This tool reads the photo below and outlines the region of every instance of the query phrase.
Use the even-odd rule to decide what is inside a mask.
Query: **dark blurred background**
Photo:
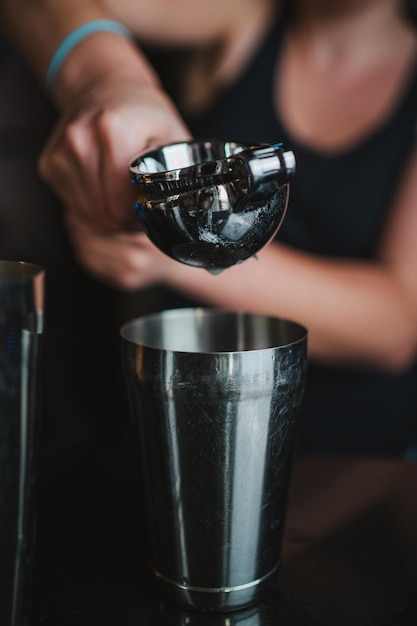
[[[127,452],[130,444],[129,425],[119,357],[119,327],[126,320],[159,307],[157,293],[151,290],[135,294],[123,294],[87,276],[75,261],[62,224],[62,206],[37,175],[37,159],[55,121],[55,112],[25,64],[5,45],[0,42],[0,222],[0,259],[23,260],[43,265],[46,270],[46,318],[43,360],[44,365],[42,398],[43,414],[40,471],[41,494],[51,495],[56,490],[70,486],[90,490],[99,481],[116,492],[121,484],[132,476],[131,457]]]

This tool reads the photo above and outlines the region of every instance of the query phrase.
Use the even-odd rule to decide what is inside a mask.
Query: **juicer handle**
[[[280,143],[269,145],[260,145],[248,147],[236,152],[232,155],[223,158],[206,160],[182,167],[171,169],[164,169],[164,165],[155,158],[152,153],[137,159],[130,164],[131,181],[141,185],[143,195],[149,200],[163,199],[169,196],[192,192],[212,186],[232,183],[237,185],[241,192],[246,194],[269,193],[276,187],[289,183],[295,172],[295,157],[293,152]],[[177,144],[172,144],[169,148],[174,149]],[[145,160],[150,162],[151,168]]]
[[[281,143],[277,143],[264,147],[255,147],[244,150],[236,155],[236,157],[242,159],[249,173],[252,188],[256,188],[270,182],[274,181],[280,184],[287,184],[295,174],[295,154]]]

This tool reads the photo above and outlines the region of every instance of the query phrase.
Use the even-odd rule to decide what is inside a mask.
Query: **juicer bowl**
[[[167,255],[180,262],[217,273],[230,266],[240,263],[253,256],[276,235],[285,214],[288,197],[288,178],[285,171],[275,176],[258,176],[256,183],[244,160],[237,156],[255,150],[252,144],[232,141],[212,140],[196,140],[167,145],[142,155],[130,164],[131,181],[138,185],[138,197],[135,207],[140,224],[152,242]]]

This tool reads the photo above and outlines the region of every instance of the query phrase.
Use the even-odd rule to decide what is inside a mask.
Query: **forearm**
[[[0,5],[0,15],[4,30],[8,38],[20,51],[42,83],[44,83],[48,67],[55,51],[65,38],[78,27],[90,21],[101,19],[114,19],[112,15],[105,11],[99,2],[92,0],[42,0],[35,2],[28,0],[4,0]],[[105,74],[112,72],[119,74],[126,73],[147,85],[157,83],[156,76],[143,56],[134,44],[112,33],[104,32],[91,35],[74,47],[60,69],[54,94],[57,104],[61,105],[76,90],[81,91],[84,84],[90,84]]]
[[[94,0],[62,0],[10,0],[3,0],[0,4],[1,20],[5,32],[8,37],[19,49],[41,79],[45,76],[47,67],[54,52],[66,35],[86,21],[107,17],[104,12]]]
[[[303,324],[308,328],[310,353],[315,358],[326,361],[360,363],[395,369],[404,366],[415,354],[417,339],[417,324],[415,311],[397,282],[384,265],[333,261],[307,255],[273,243],[261,252],[258,260],[252,259],[217,276],[184,267],[178,268],[172,282],[179,289],[216,306],[239,309],[292,319]]]

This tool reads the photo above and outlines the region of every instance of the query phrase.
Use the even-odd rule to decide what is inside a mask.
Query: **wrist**
[[[112,32],[106,31],[98,31],[79,42],[69,53],[63,61],[56,77],[53,96],[58,106],[62,106],[76,94],[81,93],[92,85],[97,83],[109,76],[113,76],[120,80],[125,76],[141,82],[145,85],[158,85],[158,79],[133,42]]]
[[[202,268],[190,266],[181,262],[174,260],[172,260],[166,269],[164,276],[164,285],[169,288],[185,294],[192,294],[197,293],[202,297],[206,289],[206,282],[207,280],[210,284],[208,288],[212,289],[211,283],[212,275]]]
[[[72,51],[84,40],[97,33],[104,32],[109,32],[125,39],[130,39],[134,36],[123,24],[114,20],[106,18],[101,18],[88,21],[82,24],[70,32],[61,42],[56,49],[50,61],[46,75],[46,87],[48,92],[52,94],[55,88],[55,85],[63,64]]]

